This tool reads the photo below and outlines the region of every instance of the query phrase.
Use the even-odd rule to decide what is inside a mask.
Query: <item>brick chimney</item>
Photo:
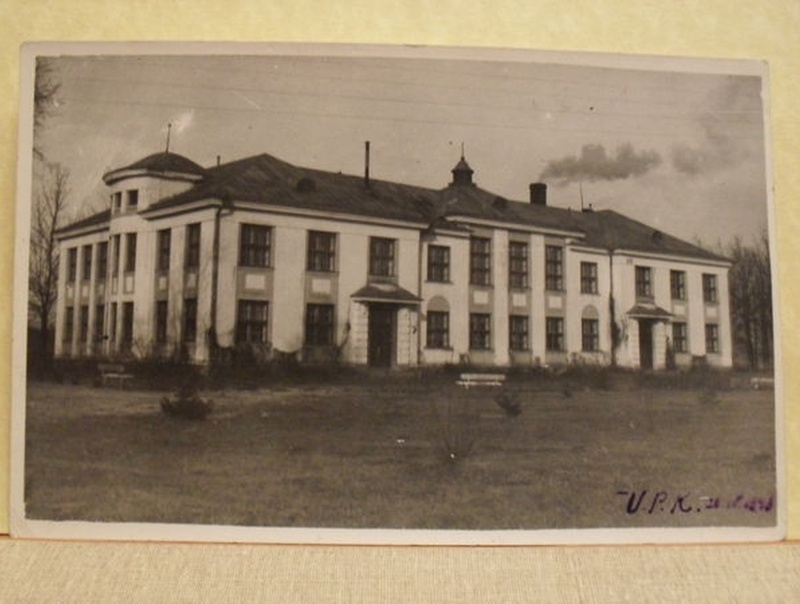
[[[530,186],[530,203],[534,205],[547,206],[547,185],[544,183],[532,183]]]

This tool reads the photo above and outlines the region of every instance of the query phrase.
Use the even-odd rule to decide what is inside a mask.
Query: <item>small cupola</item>
[[[460,160],[452,170],[453,179],[450,185],[474,185],[472,178],[474,172],[467,162],[462,151],[462,154]]]

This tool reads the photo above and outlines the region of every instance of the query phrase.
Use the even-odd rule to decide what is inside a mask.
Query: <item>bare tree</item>
[[[36,159],[40,160],[44,160],[43,153],[37,140],[37,136],[40,132],[45,119],[52,113],[56,103],[56,95],[61,85],[54,80],[52,64],[45,58],[38,58],[37,62],[34,86],[34,139],[33,152]]]
[[[771,366],[773,361],[772,295],[769,244],[767,234],[763,233],[754,245],[746,245],[738,237],[728,246],[727,255],[732,261],[729,286],[730,290],[731,315],[735,339],[744,350],[750,369],[759,369]]]
[[[66,213],[68,190],[68,170],[57,164],[44,164],[38,191],[36,192],[32,209],[29,269],[29,305],[31,313],[36,317],[40,331],[40,346],[45,361],[51,356],[50,335],[57,294],[57,283],[59,268],[59,257],[56,231],[61,225]]]

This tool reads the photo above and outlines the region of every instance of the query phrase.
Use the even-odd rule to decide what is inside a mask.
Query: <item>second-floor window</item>
[[[82,249],[82,259],[81,280],[87,281],[91,279],[92,259],[92,245],[85,245]]]
[[[446,246],[432,245],[428,245],[428,260],[427,277],[428,281],[441,282],[450,282],[450,248]]]
[[[112,272],[114,277],[116,277],[120,267],[121,243],[121,235],[118,234],[113,236],[112,241]]]
[[[642,299],[653,299],[652,278],[652,271],[651,267],[637,266],[635,268],[635,289],[636,297]]]
[[[597,263],[591,262],[581,262],[580,268],[581,278],[581,293],[590,294],[594,294],[598,293],[598,267]]]
[[[98,244],[97,272],[97,281],[105,281],[108,268],[108,242],[105,241]]]
[[[714,303],[718,302],[717,276],[712,274],[703,274],[702,278],[703,286],[703,298],[705,303]]]
[[[509,284],[511,288],[526,288],[528,285],[528,244],[525,242],[511,241],[509,244]]]
[[[564,285],[563,248],[559,246],[547,245],[545,248],[545,286],[548,291],[563,291]]]
[[[171,241],[171,230],[169,229],[159,230],[157,237],[158,254],[157,263],[157,267],[159,271],[168,271],[170,267]]]
[[[127,205],[128,209],[132,210],[136,210],[138,207],[139,191],[135,189],[127,191]]]
[[[272,235],[271,227],[263,225],[242,224],[240,235],[240,266],[251,267],[271,267]]]
[[[491,239],[482,237],[472,237],[470,240],[470,284],[479,285],[487,286],[491,284]]]
[[[391,239],[376,237],[370,237],[369,262],[369,275],[377,277],[391,277],[395,276],[395,240]]]
[[[308,271],[329,272],[333,272],[335,268],[336,237],[335,233],[317,231],[309,231],[308,236],[307,265]]]
[[[70,248],[67,253],[67,282],[72,283],[76,281],[77,277],[77,248]]]
[[[201,223],[195,223],[187,226],[186,234],[185,261],[185,267],[189,269],[195,269],[199,267],[200,261],[201,233]]]
[[[136,233],[128,233],[126,236],[126,249],[125,272],[132,272],[136,270],[137,237]]]
[[[674,300],[686,300],[686,274],[684,271],[670,270],[670,280],[671,298]]]

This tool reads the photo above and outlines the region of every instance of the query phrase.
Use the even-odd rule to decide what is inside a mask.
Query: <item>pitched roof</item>
[[[177,207],[189,202],[205,199],[215,199],[293,207],[317,211],[426,223],[432,218],[432,191],[423,188],[372,179],[367,187],[362,177],[295,166],[267,154],[263,154],[229,163],[207,170],[203,179],[187,191],[153,204],[148,211],[162,210]]]
[[[106,184],[111,184],[123,174],[133,171],[145,171],[151,173],[164,173],[200,176],[205,174],[206,170],[191,160],[181,155],[166,151],[150,155],[127,166],[110,171],[103,176],[103,179]]]
[[[110,209],[106,209],[64,226],[56,230],[56,235],[61,235],[71,231],[81,230],[90,227],[103,225],[109,221],[111,213]]]

